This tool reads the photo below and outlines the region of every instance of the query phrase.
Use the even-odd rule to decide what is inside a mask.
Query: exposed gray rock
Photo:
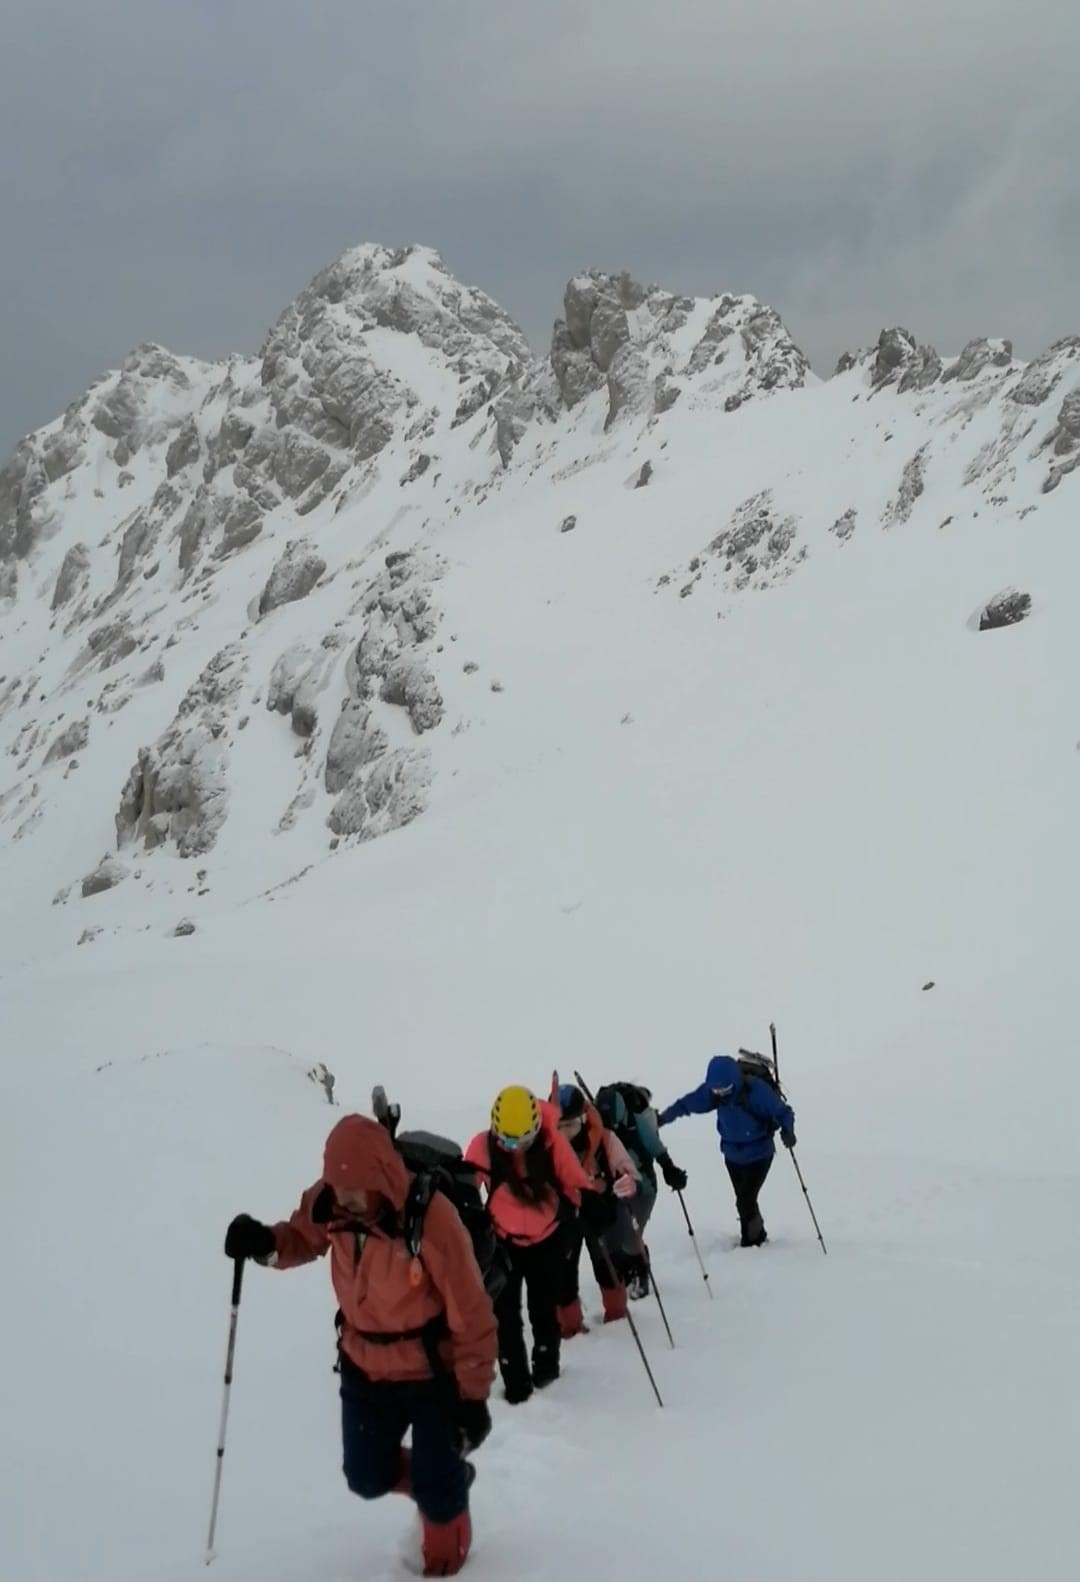
[[[630,340],[630,330],[626,312],[621,303],[603,294],[597,301],[590,325],[590,348],[593,361],[602,373],[607,373],[616,355]]]
[[[904,469],[897,497],[889,506],[884,519],[885,527],[905,523],[911,516],[915,503],[924,491],[924,469],[929,446],[924,446],[909,460]]]
[[[200,458],[200,437],[194,419],[189,417],[184,422],[176,436],[171,442],[166,453],[166,465],[167,475],[170,479],[179,472],[192,465]]]
[[[137,684],[141,686],[159,683],[165,679],[165,668],[162,660],[159,656],[153,663],[140,677]]]
[[[638,414],[652,410],[653,392],[648,361],[643,352],[633,345],[626,342],[615,355],[607,375],[609,407],[605,428],[610,428],[621,413]]]
[[[1057,487],[1063,477],[1080,467],[1080,390],[1074,390],[1063,401],[1054,427],[1044,443],[1044,448],[1050,447],[1053,459],[1050,470],[1041,490],[1047,494]]]
[[[654,412],[658,415],[662,415],[673,407],[681,397],[682,389],[680,385],[674,382],[669,373],[664,372],[657,376],[654,384],[653,405]]]
[[[72,721],[54,740],[43,761],[45,765],[64,759],[68,759],[87,746],[89,738],[90,726],[89,717]]]
[[[537,413],[537,402],[534,394],[515,381],[511,381],[491,405],[496,427],[496,447],[504,467],[508,467],[514,451]]]
[[[577,516],[572,514],[564,518],[560,525],[559,529],[560,533],[567,533],[573,530],[577,524]]]
[[[1008,393],[1010,400],[1019,404],[1033,406],[1041,405],[1049,396],[1065,372],[1075,361],[1080,360],[1080,334],[1060,339],[1027,366],[1017,382]]]
[[[917,355],[917,347],[915,339],[909,331],[899,326],[888,329],[883,329],[880,334],[871,379],[874,389],[898,381],[902,372]]]
[[[310,593],[326,570],[326,563],[309,539],[289,540],[261,594],[258,607],[260,616],[265,615],[284,604],[302,599]]]
[[[573,278],[568,282],[564,292],[564,307],[565,323],[570,345],[577,350],[588,350],[590,346],[592,317],[597,303],[599,288],[596,276],[587,275]]]
[[[0,561],[27,557],[51,523],[52,518],[43,498],[49,482],[40,450],[35,439],[31,437],[20,442],[8,464],[0,472]]]
[[[272,712],[290,713],[297,690],[311,672],[319,657],[316,651],[300,643],[291,646],[280,655],[272,670],[266,697],[266,708]]]
[[[901,393],[926,390],[940,378],[942,373],[942,361],[936,350],[930,345],[919,345],[901,375],[897,386]]]
[[[14,600],[17,594],[18,584],[18,566],[16,562],[12,561],[5,563],[0,563],[0,600]]]
[[[41,447],[41,459],[46,478],[51,483],[66,475],[82,462],[85,455],[84,433],[85,429],[84,423],[71,413],[61,428],[43,440]]]
[[[81,880],[81,894],[85,898],[104,892],[118,885],[128,875],[129,867],[114,856],[106,856],[96,869]]]
[[[855,508],[849,508],[834,522],[829,531],[842,541],[848,540],[855,531],[857,513]]]
[[[550,357],[552,367],[565,407],[572,408],[604,384],[604,377],[588,352],[575,347],[571,341],[567,327],[562,321],[557,321],[554,328]]]
[[[338,836],[359,835],[365,839],[371,839],[409,823],[425,809],[431,781],[430,755],[424,750],[399,749],[380,758],[373,769],[364,776],[356,774],[335,802],[328,819],[329,828]]]
[[[116,822],[118,844],[141,842],[149,849],[173,840],[180,857],[200,855],[211,848],[226,818],[228,807],[228,761],[226,723],[242,684],[245,664],[241,650],[235,645],[222,651],[207,665],[183,699],[171,727],[150,747],[142,749],[124,787]]]
[[[957,381],[967,382],[978,376],[986,367],[1007,368],[1012,365],[1012,343],[1007,340],[991,340],[980,338],[968,342],[955,362],[947,368],[942,376],[942,382]]]
[[[444,710],[442,697],[433,676],[419,657],[406,655],[393,662],[386,674],[379,694],[383,701],[403,707],[407,710],[414,729],[419,734],[434,728],[441,722]]]
[[[192,936],[196,931],[196,926],[192,920],[185,919],[180,921],[172,931],[171,936],[175,938],[186,937]]]
[[[708,550],[725,561],[725,570],[733,574],[733,584],[737,590],[748,587],[753,577],[759,573],[785,569],[780,564],[788,559],[797,536],[797,523],[794,517],[776,518],[771,491],[765,490],[743,501],[732,514],[729,526],[711,541]]]
[[[325,768],[325,782],[327,791],[333,794],[343,791],[358,770],[371,762],[385,751],[387,744],[385,733],[373,722],[370,708],[360,700],[351,699],[344,706],[336,721],[331,735]]]
[[[159,527],[148,512],[141,510],[136,512],[128,524],[121,543],[118,567],[118,582],[122,584],[130,581],[137,569],[140,561],[145,558],[156,542]]]
[[[426,473],[429,469],[433,458],[425,452],[420,452],[400,480],[400,486],[405,487],[416,481]]]
[[[646,460],[642,465],[633,488],[639,489],[647,486],[651,480],[654,470],[651,460]]]
[[[250,543],[262,532],[263,514],[256,502],[248,495],[236,495],[219,502],[218,514],[221,528],[221,540],[214,557],[221,560],[236,552]]]
[[[1031,613],[1032,603],[1030,594],[1012,589],[1001,592],[990,600],[981,613],[979,623],[979,631],[996,629],[1018,623],[1023,620]]]

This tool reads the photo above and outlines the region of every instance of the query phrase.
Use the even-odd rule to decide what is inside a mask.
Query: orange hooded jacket
[[[447,1332],[438,1349],[465,1400],[486,1399],[494,1378],[497,1347],[494,1312],[468,1234],[451,1202],[434,1192],[425,1217],[419,1258],[411,1259],[403,1240],[378,1224],[388,1207],[400,1219],[413,1178],[383,1126],[360,1115],[343,1117],[330,1133],[325,1148],[323,1177],[306,1191],[291,1218],[274,1226],[277,1268],[292,1268],[330,1253],[332,1283],[343,1318],[341,1345],[346,1356],[372,1380],[413,1381],[432,1377],[422,1338],[400,1339],[384,1344],[363,1339],[364,1333],[408,1333],[445,1314]],[[369,1209],[358,1234],[357,1221],[316,1223],[311,1209],[327,1186],[369,1193]]]

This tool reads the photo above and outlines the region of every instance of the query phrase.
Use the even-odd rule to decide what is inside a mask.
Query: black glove
[[[490,1413],[486,1400],[462,1400],[458,1403],[457,1416],[457,1425],[460,1432],[463,1455],[476,1450],[486,1439],[490,1433],[492,1425]]]
[[[781,1130],[780,1137],[784,1147],[791,1151],[796,1145],[796,1136],[793,1130],[785,1128]]]
[[[680,1192],[686,1189],[688,1181],[687,1173],[674,1164],[668,1155],[664,1155],[658,1160],[665,1183],[676,1192]]]
[[[247,1259],[260,1260],[268,1257],[276,1251],[276,1240],[273,1229],[244,1213],[233,1219],[227,1230],[224,1249],[226,1256],[235,1259]]]

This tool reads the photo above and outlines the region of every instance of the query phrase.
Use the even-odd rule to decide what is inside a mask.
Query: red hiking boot
[[[571,1303],[557,1308],[557,1316],[561,1338],[565,1340],[579,1334],[588,1332],[584,1319],[580,1298]]]
[[[625,1285],[621,1284],[613,1288],[602,1290],[602,1294],[605,1324],[625,1318],[627,1314],[627,1291]]]
[[[445,1577],[457,1575],[465,1564],[470,1548],[472,1535],[470,1515],[467,1509],[450,1522],[442,1524],[432,1523],[422,1518],[423,1534],[424,1577]]]

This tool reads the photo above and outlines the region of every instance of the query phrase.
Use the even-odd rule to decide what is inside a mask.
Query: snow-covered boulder
[[[373,722],[371,709],[362,700],[350,699],[346,703],[335,722],[328,749],[325,770],[326,789],[333,794],[341,793],[357,771],[385,751],[387,743],[385,733]]]
[[[92,872],[85,876],[81,882],[81,894],[85,899],[106,891],[121,883],[128,874],[128,866],[115,856],[106,856]]]
[[[431,781],[430,755],[424,750],[400,749],[380,757],[368,774],[357,772],[339,796],[328,818],[329,826],[335,835],[359,835],[365,839],[373,839],[410,822],[425,810]]]
[[[315,586],[326,570],[326,562],[308,539],[289,540],[281,557],[276,564],[261,594],[258,607],[260,615],[264,615],[284,604],[305,598]]]

